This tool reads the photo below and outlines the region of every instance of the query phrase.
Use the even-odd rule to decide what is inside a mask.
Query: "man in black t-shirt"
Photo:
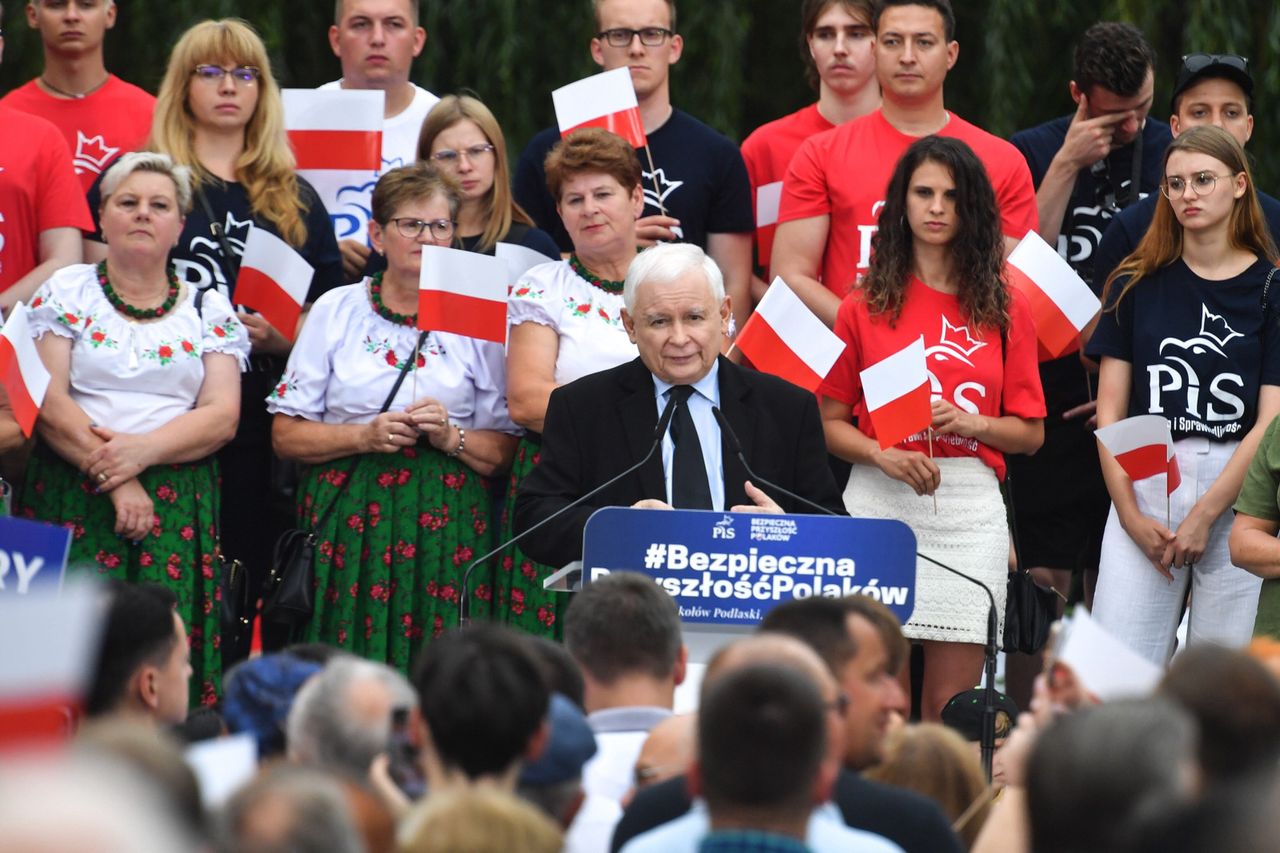
[[[1244,147],[1250,139],[1254,125],[1252,110],[1254,83],[1247,58],[1232,54],[1201,54],[1184,55],[1180,65],[1172,96],[1170,127],[1175,137],[1186,129],[1203,125],[1215,125],[1230,134]],[[1105,231],[1094,258],[1093,288],[1099,293],[1113,270],[1136,247],[1152,221],[1158,197],[1153,194],[1116,215]],[[1275,242],[1280,246],[1280,201],[1265,193],[1258,192],[1258,200]]]
[[[1036,185],[1041,234],[1088,283],[1092,273],[1094,252],[1112,216],[1158,189],[1163,153],[1172,138],[1166,125],[1147,120],[1154,93],[1154,51],[1139,30],[1128,24],[1101,21],[1086,30],[1076,50],[1069,92],[1077,107],[1075,113],[1014,134],[1010,141],[1024,154]],[[1009,469],[1016,535],[1023,565],[1054,572],[1041,578],[1065,593],[1071,586],[1071,571],[1096,570],[1109,499],[1102,479],[1091,424],[1094,376],[1077,351],[1040,365],[1048,412],[1044,445],[1037,455],[1009,457]],[[1029,676],[1023,689],[1011,683],[1016,702],[1029,700]]]
[[[590,42],[591,58],[606,71],[629,66],[650,151],[640,151],[646,208],[637,225],[637,236],[643,246],[662,241],[685,241],[702,247],[720,267],[739,330],[749,314],[753,220],[750,188],[745,164],[735,143],[670,103],[669,70],[683,55],[683,39],[676,31],[675,0],[594,0],[596,35]],[[520,156],[513,181],[514,197],[542,229],[553,237],[565,253],[574,248],[557,213],[557,203],[547,190],[544,166],[545,157],[561,136],[554,126],[535,135]]]

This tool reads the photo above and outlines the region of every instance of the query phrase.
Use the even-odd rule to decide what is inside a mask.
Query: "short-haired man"
[[[389,749],[393,716],[397,712],[407,713],[418,705],[413,688],[399,672],[384,664],[341,655],[330,662],[318,674],[307,681],[295,696],[286,723],[288,757],[294,762],[345,775],[356,780],[366,779],[374,759]]]
[[[829,327],[834,325],[837,307],[869,266],[872,242],[888,182],[899,158],[916,139],[932,134],[957,138],[967,143],[984,163],[994,188],[1008,250],[1037,225],[1034,191],[1025,161],[1009,143],[987,133],[945,109],[943,90],[946,76],[957,60],[960,45],[954,40],[955,18],[949,0],[884,0],[874,17],[876,69],[882,96],[882,108],[806,141],[797,152],[785,176],[771,265],[772,274],[781,276],[796,293]]]
[[[118,155],[140,149],[149,135],[155,97],[105,70],[103,48],[106,32],[115,25],[118,10],[115,0],[28,0],[26,11],[28,25],[39,33],[43,48],[44,66],[40,75],[2,98],[0,104],[44,118],[58,127],[72,151],[75,170],[85,192]]]
[[[751,237],[750,191],[745,166],[736,146],[721,134],[671,104],[669,72],[683,54],[683,39],[677,32],[675,0],[593,0],[596,34],[589,45],[593,60],[605,70],[629,67],[653,164],[643,155],[645,212],[637,223],[637,235],[645,246],[655,241],[683,240],[705,249],[722,270],[739,329],[750,313]],[[522,153],[513,180],[513,194],[539,227],[553,237],[565,253],[573,248],[546,185],[544,160],[560,137],[554,126],[534,135]]]
[[[426,645],[412,679],[417,695],[420,714],[418,731],[423,742],[422,761],[429,790],[438,791],[485,781],[513,792],[522,760],[535,758],[541,753],[547,737],[546,720],[550,697],[541,666],[522,635],[497,625],[480,624],[450,631]]]
[[[50,122],[0,103],[0,210],[0,311],[7,312],[17,301],[28,301],[38,287],[58,269],[82,261],[81,230],[92,230],[93,225],[83,191],[72,166],[71,153],[59,129]],[[2,61],[4,41],[0,33],[0,57]],[[0,21],[4,10],[0,4]]]
[[[1254,84],[1247,58],[1233,54],[1212,54],[1196,53],[1184,56],[1178,70],[1172,98],[1169,126],[1175,137],[1188,128],[1205,125],[1214,125],[1228,132],[1244,147],[1249,140],[1254,126],[1252,111]],[[1094,275],[1095,289],[1100,289],[1120,261],[1133,250],[1150,225],[1159,198],[1154,193],[1116,215],[1105,232],[1096,252]],[[1280,246],[1280,201],[1259,191],[1258,200],[1275,242]]]
[[[567,834],[567,846],[574,850],[603,849],[621,812],[621,799],[630,787],[636,758],[651,728],[671,715],[676,687],[684,681],[687,661],[677,606],[671,596],[643,575],[620,571],[587,584],[571,601],[564,619],[564,644],[582,671],[585,687],[584,702],[597,747],[596,755],[583,767],[582,782],[586,798]]]
[[[809,818],[814,806],[827,800],[836,772],[836,762],[826,761],[824,703],[814,682],[798,671],[775,665],[752,665],[723,676],[708,689],[699,710],[697,756],[690,768],[689,785],[692,793],[705,799],[712,828],[703,842],[718,845],[714,849],[740,849],[803,850]]]
[[[85,702],[85,714],[90,717],[117,715],[158,725],[181,724],[186,718],[189,705],[189,680],[192,672],[185,626],[175,609],[176,598],[171,590],[159,585],[116,582],[110,585],[106,620],[97,664]]]
[[[385,94],[381,172],[415,162],[419,131],[426,116],[439,100],[437,96],[410,81],[412,60],[421,54],[427,38],[426,30],[419,25],[419,0],[336,0],[334,22],[329,31],[330,47],[341,62],[342,78],[318,87],[323,90],[342,89],[382,90]],[[351,194],[343,195],[352,202],[339,211],[330,211],[336,221],[339,214],[352,224],[338,233],[345,271],[351,281],[361,276],[370,251],[366,239],[369,198],[377,175],[372,175],[362,201]]]
[[[881,102],[879,84],[876,80],[872,23],[874,0],[805,0],[801,8],[802,30],[802,49],[808,81],[818,92],[818,101],[791,114],[762,125],[745,138],[741,149],[750,180],[756,225],[755,242],[756,267],[763,275],[757,286],[770,283],[769,269],[783,179],[792,158],[804,140],[877,109]]]
[[[1037,192],[1041,236],[1089,283],[1093,275],[1094,257],[1102,233],[1115,215],[1156,191],[1161,179],[1163,152],[1172,138],[1163,123],[1147,120],[1153,97],[1155,52],[1139,29],[1126,23],[1098,22],[1087,28],[1075,50],[1069,92],[1077,111],[1012,135],[1011,142],[1027,160]],[[1094,381],[1077,349],[1059,358],[1041,362],[1040,373],[1047,411],[1044,444],[1036,454],[1008,457],[1015,520],[1024,565],[1047,573],[1043,579],[1062,591],[1071,588],[1071,572],[1096,572],[1110,498],[1104,484],[1089,415]],[[1038,662],[1015,659],[1011,667],[1012,686],[1021,690],[1022,669],[1035,669]],[[1047,481],[1058,485],[1051,490],[1036,487]],[[1091,601],[1092,585],[1086,587]]]
[[[515,529],[526,530],[643,458],[653,444],[660,411],[673,404],[671,427],[661,437],[662,450],[645,466],[585,504],[547,524],[525,539],[525,552],[540,562],[560,566],[581,556],[582,530],[592,511],[603,506],[672,507],[743,511],[808,511],[804,504],[779,493],[777,501],[749,481],[745,466],[729,446],[713,410],[718,407],[759,477],[840,513],[844,510],[829,467],[814,395],[773,376],[740,368],[719,355],[730,317],[730,305],[717,265],[695,245],[665,244],[642,252],[631,264],[624,284],[622,322],[639,351],[639,358],[553,390],[545,421],[541,462],[522,483],[516,505]]]

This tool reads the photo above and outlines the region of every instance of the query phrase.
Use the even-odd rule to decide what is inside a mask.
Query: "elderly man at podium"
[[[546,414],[541,461],[521,485],[516,504],[516,532],[550,521],[524,539],[524,551],[541,562],[560,566],[581,557],[583,527],[594,510],[607,506],[773,512],[812,512],[805,499],[844,515],[839,491],[829,468],[816,400],[811,394],[779,378],[739,367],[720,355],[732,313],[719,268],[699,247],[688,244],[662,244],[640,253],[630,266],[624,285],[623,325],[640,352],[637,360],[574,381],[553,391]],[[579,505],[570,506],[599,487],[606,486]]]

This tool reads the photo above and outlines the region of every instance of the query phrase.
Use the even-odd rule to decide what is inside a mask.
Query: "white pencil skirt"
[[[1008,567],[1009,537],[1005,510],[994,471],[978,458],[935,458],[942,480],[937,492],[937,515],[931,496],[917,496],[911,486],[889,477],[873,466],[854,465],[842,498],[851,516],[896,519],[905,522],[915,533],[918,551],[980,581],[994,596],[1000,628],[1003,632]],[[990,598],[976,585],[948,573],[929,562],[918,559],[914,611],[904,628],[905,636],[917,640],[986,644]]]

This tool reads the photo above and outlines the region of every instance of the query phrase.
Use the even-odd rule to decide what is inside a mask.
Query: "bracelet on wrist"
[[[447,451],[445,455],[452,458],[458,456],[464,452],[466,441],[466,432],[464,428],[457,426],[458,434],[458,445],[451,451]]]

